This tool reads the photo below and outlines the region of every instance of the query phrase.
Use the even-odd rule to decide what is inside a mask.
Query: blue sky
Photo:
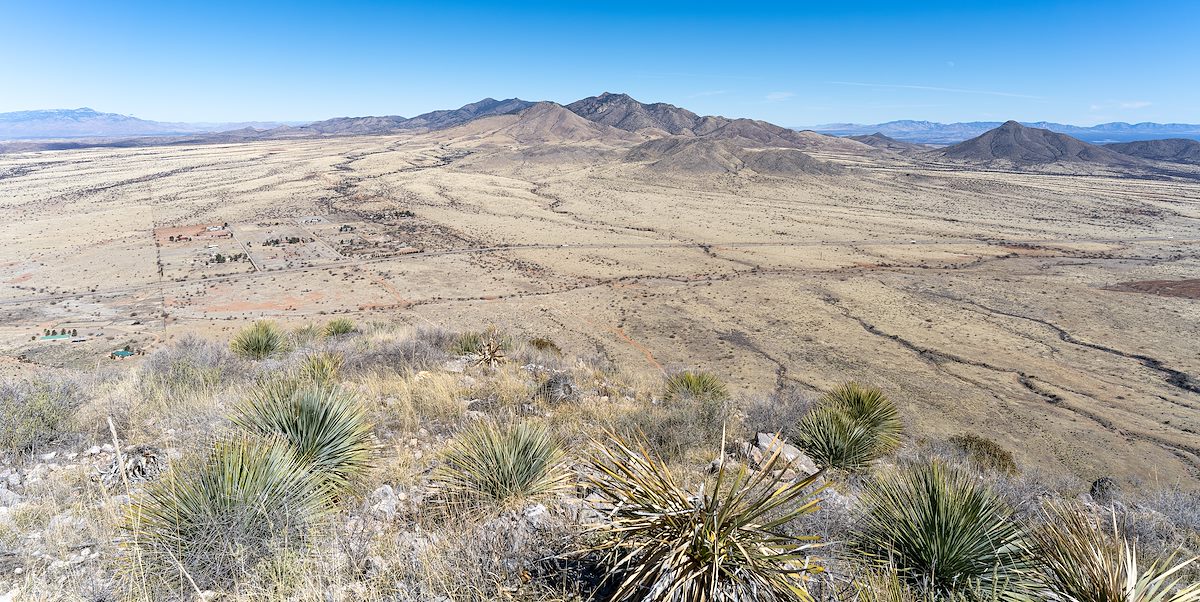
[[[0,111],[83,107],[166,121],[302,120],[376,114],[413,115],[434,109],[455,107],[488,96],[566,102],[605,91],[624,91],[645,102],[666,101],[705,114],[760,118],[788,126],[847,121],[871,123],[903,118],[949,121],[1018,119],[1088,124],[1109,121],[1200,122],[1200,1],[1125,2],[915,2],[602,2],[444,3],[358,2],[163,2],[147,3],[35,0],[0,0]]]

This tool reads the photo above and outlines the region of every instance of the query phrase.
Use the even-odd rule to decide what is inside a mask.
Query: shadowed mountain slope
[[[869,135],[848,136],[848,138],[875,148],[900,153],[907,153],[927,151],[930,148],[924,145],[901,141],[887,136],[881,133],[877,132]]]
[[[1103,147],[1135,158],[1181,163],[1200,164],[1200,141],[1176,138],[1172,139],[1151,140],[1109,144]]]

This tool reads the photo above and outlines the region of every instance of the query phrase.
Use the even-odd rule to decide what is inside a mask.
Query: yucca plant
[[[1121,532],[1114,513],[1110,521],[1093,517],[1087,509],[1076,503],[1059,502],[1046,504],[1043,523],[1029,534],[1029,543],[1037,564],[1030,575],[1036,586],[1036,594],[1025,599],[1055,602],[1200,602],[1200,583],[1182,584],[1180,574],[1199,559],[1192,558],[1171,566],[1170,562],[1139,566],[1136,547]]]
[[[564,466],[564,452],[549,430],[540,424],[525,422],[509,425],[481,421],[454,439],[434,474],[434,478],[451,502],[476,507],[502,508],[548,495],[567,487],[569,475]]]
[[[274,322],[266,321],[258,321],[251,326],[239,332],[231,343],[232,350],[238,355],[247,359],[260,360],[270,357],[280,352],[285,348],[286,340],[286,335]]]
[[[1025,602],[1020,598],[1015,596],[1004,582],[996,582],[964,591],[938,592],[930,591],[915,587],[900,576],[900,572],[894,567],[877,568],[856,576],[853,580],[854,594],[853,602]]]
[[[897,409],[878,388],[863,386],[852,382],[826,393],[817,404],[801,421],[795,430],[796,445],[807,453],[819,466],[849,470],[857,470],[897,448],[903,431],[903,426]]]
[[[351,334],[357,331],[355,323],[350,318],[335,318],[326,323],[323,332],[324,336],[329,338]]]
[[[894,566],[905,581],[921,591],[937,595],[960,594],[1012,580],[1025,566],[1026,557],[1018,543],[1022,533],[1003,500],[967,473],[937,461],[910,467],[894,474],[878,478],[868,485],[862,498],[865,509],[852,534],[852,547],[881,567]]]
[[[599,553],[606,561],[612,593],[610,599],[684,602],[812,600],[803,583],[820,569],[811,558],[815,537],[791,537],[782,528],[792,520],[817,509],[815,484],[821,472],[791,483],[783,481],[786,465],[778,450],[754,473],[743,465],[733,469],[730,462],[722,464],[711,487],[705,485],[695,494],[678,483],[667,465],[650,454],[643,445],[634,445],[612,434],[608,444],[597,447],[589,484],[604,500],[598,505],[606,520],[594,527],[599,543],[588,552]]]
[[[336,386],[304,384],[283,380],[261,384],[235,411],[232,421],[251,434],[280,438],[288,443],[296,453],[298,459],[339,493],[353,488],[363,473],[371,467],[373,450],[372,431],[362,406],[354,395]]]
[[[688,398],[705,401],[723,401],[729,399],[729,393],[723,382],[712,373],[700,371],[683,371],[668,376],[665,385],[665,399],[669,401],[684,398]]]
[[[123,571],[132,584],[159,596],[163,590],[194,591],[224,587],[252,571],[255,565],[281,549],[293,546],[302,547],[313,527],[331,511],[330,490],[303,465],[284,442],[252,438],[237,438],[219,442],[205,458],[178,465],[161,479],[150,483],[128,508],[123,526],[128,533]]]
[[[297,371],[299,378],[304,381],[324,385],[330,385],[336,383],[344,363],[344,358],[341,354],[330,352],[323,352],[309,355],[302,361]]]

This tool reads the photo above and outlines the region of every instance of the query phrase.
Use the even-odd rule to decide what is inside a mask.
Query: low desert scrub
[[[231,344],[233,352],[244,358],[258,361],[269,358],[282,352],[286,348],[287,336],[274,322],[266,321],[260,321],[242,330],[236,335]]]
[[[59,440],[71,432],[73,425],[73,416],[76,410],[84,401],[83,387],[78,380],[62,376],[45,374],[26,379],[8,380],[0,383],[0,449],[19,453],[30,452],[36,453],[43,447]]]
[[[612,429],[622,437],[642,439],[655,455],[672,463],[686,459],[707,461],[721,447],[722,432],[735,431],[737,426],[730,424],[733,418],[731,402],[711,397],[682,396],[670,400],[638,402],[620,409],[612,419]]]
[[[547,496],[567,487],[569,475],[564,466],[564,451],[551,433],[542,425],[528,421],[505,426],[484,420],[458,435],[446,451],[433,477],[451,503],[473,507],[508,508]]]
[[[983,469],[997,471],[1009,475],[1017,474],[1018,469],[1011,453],[993,440],[973,433],[966,433],[950,437],[949,442],[963,452],[972,463]]]
[[[856,471],[897,448],[900,444],[903,426],[896,408],[879,389],[848,383],[827,393],[802,420],[795,430],[795,444],[806,452],[819,466]]]
[[[339,353],[327,351],[306,355],[297,368],[297,376],[300,380],[321,385],[330,385],[338,382],[345,362],[344,356]]]
[[[613,590],[608,599],[670,601],[703,600],[812,600],[805,588],[806,580],[821,569],[812,563],[813,538],[786,535],[782,528],[794,519],[817,509],[814,483],[821,477],[820,473],[792,482],[782,481],[785,466],[778,451],[764,462],[763,469],[752,473],[747,467],[723,462],[712,484],[694,492],[679,485],[668,466],[643,447],[614,436],[595,453],[589,485],[603,500],[598,507],[604,519],[595,529],[599,542],[590,550],[603,556]]]
[[[258,564],[284,549],[303,546],[315,525],[332,509],[330,492],[320,479],[299,462],[287,444],[258,439],[238,438],[219,442],[206,457],[176,466],[163,478],[150,484],[142,495],[136,497],[127,512],[125,527],[128,533],[125,578],[132,594],[152,599],[169,591],[188,592],[228,587],[254,572]]]
[[[360,382],[368,397],[380,400],[380,404],[372,404],[371,417],[377,429],[392,433],[412,433],[423,427],[437,430],[460,423],[466,410],[465,396],[466,391],[457,374],[443,372],[391,373],[371,373],[361,378]]]
[[[370,467],[374,446],[371,426],[366,419],[364,409],[355,396],[337,386],[302,384],[289,381],[277,381],[259,386],[235,411],[232,421],[249,433],[266,438],[276,438],[288,444],[301,464],[310,468],[330,490],[339,493],[352,489]]]
[[[346,318],[334,318],[326,323],[323,329],[323,335],[327,338],[331,338],[348,335],[357,332],[357,328],[353,320]]]
[[[561,356],[563,352],[561,348],[552,340],[546,337],[536,337],[529,340],[528,343],[531,347],[539,351],[553,354]]]
[[[189,401],[214,395],[220,388],[242,377],[244,366],[225,346],[193,336],[187,336],[174,345],[159,350],[149,355],[138,370],[138,388],[143,398],[153,401],[160,409],[169,406],[186,406]]]
[[[1013,578],[1024,565],[1025,556],[1019,546],[1023,531],[1012,518],[1012,511],[1001,499],[966,472],[936,461],[877,478],[868,485],[863,496],[865,511],[853,530],[853,545],[860,553],[883,568],[895,566],[908,584],[923,593],[941,596],[951,594],[968,595]]]
[[[1193,558],[1174,563],[1167,561],[1152,562],[1140,561],[1137,547],[1122,534],[1115,512],[1107,517],[1097,517],[1079,504],[1067,502],[1054,502],[1046,505],[1044,521],[1030,533],[1029,540],[1036,567],[1028,573],[1037,592],[1025,599],[1082,602],[1195,602],[1200,600],[1200,583],[1187,584],[1181,577],[1198,559]]]
[[[796,440],[796,429],[815,402],[814,396],[793,387],[786,387],[764,397],[754,397],[744,404],[744,425],[746,437],[752,437],[758,433],[777,433],[789,440]]]

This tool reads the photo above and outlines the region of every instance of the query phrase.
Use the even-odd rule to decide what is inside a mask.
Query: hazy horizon
[[[733,7],[702,3],[574,5],[537,3],[506,7],[471,2],[436,7],[359,1],[328,8],[310,4],[263,4],[251,7],[219,2],[196,8],[148,4],[111,8],[79,2],[9,6],[0,29],[0,52],[20,60],[0,61],[0,76],[7,85],[0,112],[85,107],[157,121],[191,122],[312,121],[341,116],[410,115],[459,106],[486,97],[568,102],[605,91],[624,92],[644,102],[667,102],[701,113],[761,119],[788,126],[846,122],[870,124],[902,119],[938,121],[1047,121],[1079,125],[1113,122],[1200,123],[1199,85],[1185,77],[1195,57],[1178,52],[1175,40],[1187,37],[1200,16],[1200,5],[1170,1],[1150,6],[1075,2],[1004,2],[981,8],[941,2],[912,6],[870,1],[844,5],[770,3]]]

